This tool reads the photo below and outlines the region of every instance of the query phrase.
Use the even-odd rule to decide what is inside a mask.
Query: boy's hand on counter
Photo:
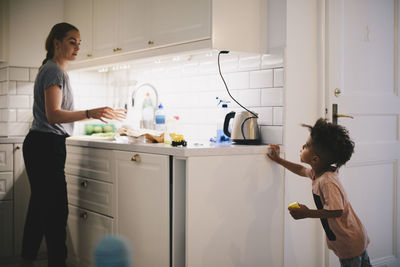
[[[279,145],[274,144],[270,144],[272,145],[269,145],[267,156],[272,160],[276,162],[280,159],[280,149]]]
[[[308,207],[306,205],[300,204],[299,203],[300,208],[288,208],[289,211],[292,217],[296,220],[306,218],[308,218],[309,212],[310,211]]]

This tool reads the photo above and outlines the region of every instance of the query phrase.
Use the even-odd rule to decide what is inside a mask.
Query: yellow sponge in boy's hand
[[[300,208],[300,207],[297,201],[295,202],[294,202],[288,205],[288,208]]]

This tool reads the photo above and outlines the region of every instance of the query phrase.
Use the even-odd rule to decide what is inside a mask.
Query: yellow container
[[[288,205],[288,208],[300,208],[300,207],[297,201],[295,202],[294,202]]]

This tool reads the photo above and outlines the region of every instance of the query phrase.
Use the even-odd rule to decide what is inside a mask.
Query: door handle
[[[332,123],[336,125],[337,125],[337,120],[339,117],[344,118],[349,118],[354,119],[354,117],[350,115],[338,114],[338,105],[336,104],[332,104]]]

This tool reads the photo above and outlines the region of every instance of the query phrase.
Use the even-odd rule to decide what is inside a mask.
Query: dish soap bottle
[[[166,120],[164,112],[163,105],[160,103],[156,112],[155,113],[155,130],[161,131],[165,131],[165,126]]]
[[[229,143],[232,141],[231,140],[228,136],[224,134],[224,123],[225,117],[228,112],[228,101],[222,100],[220,98],[218,105],[221,104],[221,108],[218,113],[219,114],[218,119],[217,125],[216,142],[219,143]],[[219,99],[218,96],[217,99]]]
[[[154,107],[149,93],[147,92],[143,102],[142,109],[142,115],[141,128],[148,129],[154,129]]]

